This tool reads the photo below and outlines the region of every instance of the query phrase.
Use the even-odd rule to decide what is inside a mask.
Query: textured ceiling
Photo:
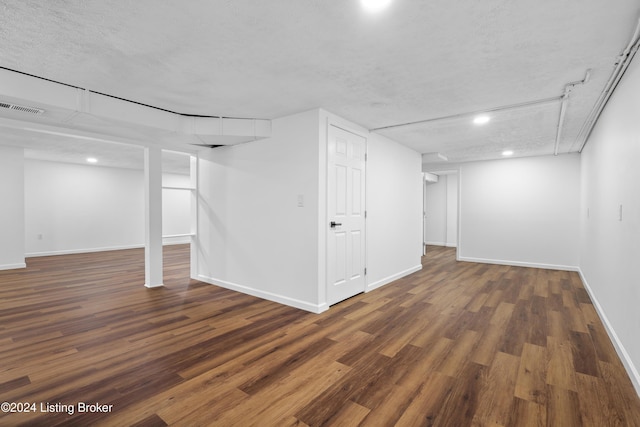
[[[569,101],[560,153],[576,151],[578,133],[612,71],[617,57],[630,39],[640,10],[637,0],[558,0],[554,1],[462,0],[395,0],[389,9],[375,16],[362,11],[357,0],[280,0],[276,2],[192,0],[188,1],[58,0],[54,2],[5,0],[0,5],[0,66],[98,92],[185,114],[271,119],[314,108],[323,108],[370,129],[449,116],[457,117],[378,131],[422,153],[444,153],[452,162],[497,158],[505,147],[515,150],[515,156],[553,154],[560,102],[501,111],[483,128],[469,126],[470,117],[460,114],[561,96],[566,83],[583,79],[587,69],[592,69],[589,83],[576,87]]]

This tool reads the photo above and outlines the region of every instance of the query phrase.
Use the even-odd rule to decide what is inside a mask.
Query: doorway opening
[[[196,269],[197,201],[197,158],[191,154],[167,150],[162,150],[162,234],[163,246],[176,245],[189,245],[190,256],[189,261],[191,276],[192,278]]]
[[[425,173],[423,188],[423,238],[425,253],[428,245],[458,248],[458,205],[459,183],[457,171],[439,171],[432,173]]]

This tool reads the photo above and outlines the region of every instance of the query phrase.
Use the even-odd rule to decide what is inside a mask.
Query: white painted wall
[[[367,281],[368,291],[374,289],[413,272],[421,269],[422,243],[422,188],[421,155],[414,151],[387,138],[371,133],[368,140],[367,185],[367,268],[368,272]]]
[[[460,229],[458,255],[460,260],[561,269],[577,269],[579,254],[579,226],[580,162],[579,154],[521,158],[469,163],[460,165]]]
[[[201,154],[199,163],[198,278],[204,281],[311,311],[319,311],[318,288],[319,160],[319,114],[317,110],[272,120],[272,137],[255,142],[217,148]],[[303,197],[304,207],[298,207],[298,196]]]
[[[1,202],[0,207],[0,270],[26,267],[24,254],[25,250],[24,229],[24,172],[23,149],[0,145],[0,198]]]
[[[62,253],[67,253],[124,248],[138,246],[144,243],[144,197],[140,171],[61,163],[27,159],[25,163],[26,247],[28,256]]]
[[[26,256],[33,256],[118,249],[144,246],[144,180],[143,171],[102,167],[94,165],[82,165],[26,159],[24,172],[25,186],[24,190],[25,204],[25,228]],[[163,195],[163,234],[181,234],[190,232],[189,197],[188,191],[164,190]],[[186,182],[185,186],[189,185],[189,176],[174,175],[167,178],[171,183]]]
[[[582,197],[580,213],[581,225],[581,252],[580,267],[584,281],[623,360],[638,392],[640,395],[640,317],[640,270],[637,263],[640,258],[640,147],[640,121],[637,116],[640,109],[640,63],[636,56],[635,61],[631,64],[600,118],[582,154]],[[619,216],[621,204],[623,208],[622,222]]]

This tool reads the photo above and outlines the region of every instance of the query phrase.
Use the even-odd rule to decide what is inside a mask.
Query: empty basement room
[[[539,2],[463,1],[456,4],[413,0],[234,2],[29,2],[8,0],[0,13],[0,386],[0,425],[157,426],[640,426],[640,270],[634,265],[640,254],[640,125],[636,117],[640,107],[640,7],[632,0],[607,2],[563,0],[550,7]]]

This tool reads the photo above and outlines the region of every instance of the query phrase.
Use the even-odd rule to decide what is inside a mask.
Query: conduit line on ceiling
[[[554,155],[558,155],[560,141],[561,139],[562,133],[569,96],[575,86],[585,84],[589,81],[590,77],[591,71],[592,70],[588,69],[583,80],[567,83],[564,88],[564,92],[562,96],[562,100],[560,114],[557,128],[555,144],[554,149]]]
[[[630,64],[640,45],[640,19],[639,17],[634,33],[627,46],[618,58],[616,62],[614,70],[588,117],[577,136],[576,141],[577,142],[582,140],[581,145],[578,152],[582,152],[592,132],[594,127],[604,108],[627,68]]]

